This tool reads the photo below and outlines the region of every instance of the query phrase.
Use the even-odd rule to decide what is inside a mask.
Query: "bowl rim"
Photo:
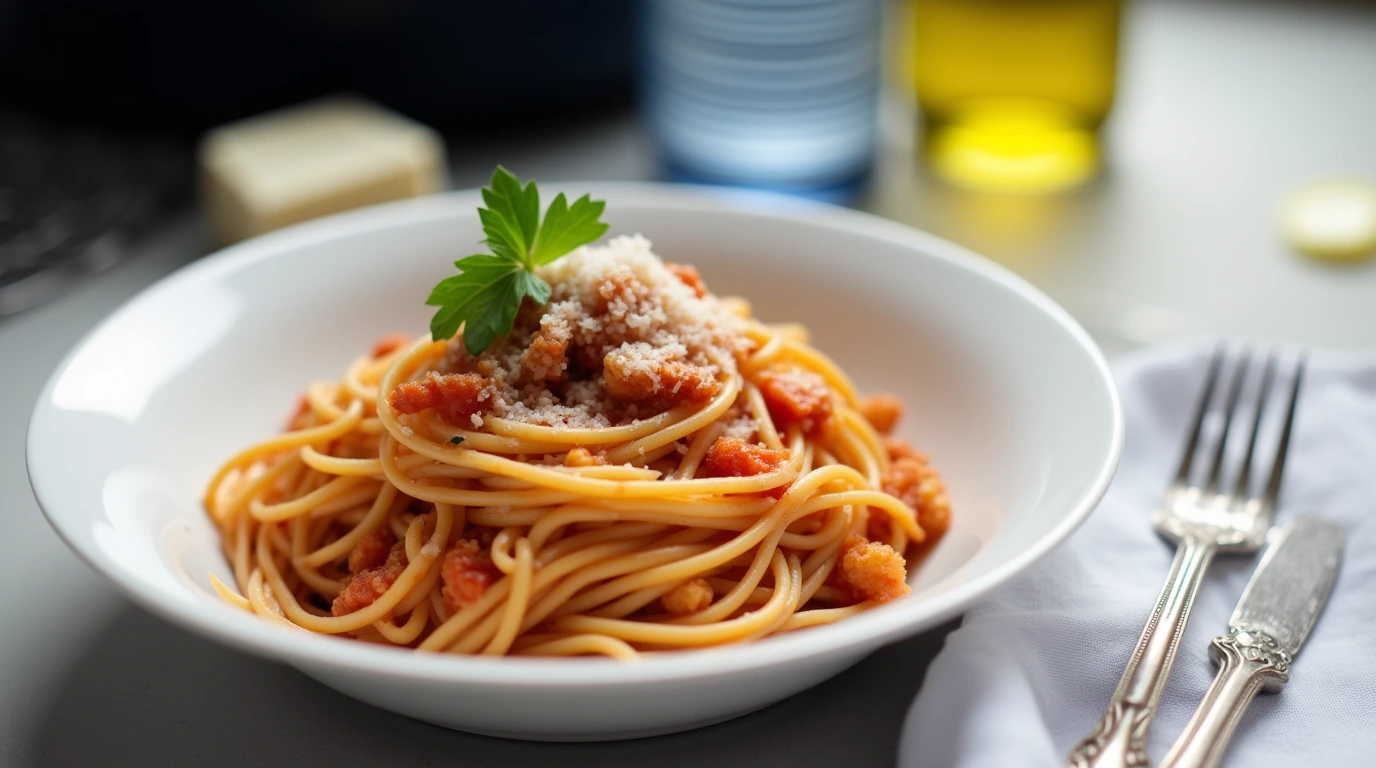
[[[1112,425],[1109,446],[1092,480],[1058,522],[1030,545],[981,576],[910,604],[905,601],[880,606],[836,623],[753,643],[647,656],[635,664],[602,658],[559,659],[482,657],[421,653],[284,630],[231,607],[200,600],[173,602],[66,529],[63,519],[87,519],[56,514],[36,475],[35,434],[53,403],[53,392],[75,358],[103,329],[122,320],[137,304],[190,283],[211,281],[307,244],[352,237],[370,231],[453,217],[457,209],[476,206],[480,190],[470,189],[373,206],[317,219],[224,248],[179,268],[138,292],[84,335],[64,357],[45,384],[29,420],[25,449],[26,468],[37,502],[52,528],[72,551],[142,608],[187,630],[254,654],[309,668],[326,666],[368,674],[435,683],[544,687],[631,685],[728,674],[852,650],[857,655],[939,624],[1030,566],[1066,539],[1097,505],[1115,474],[1124,442],[1124,419],[1119,395],[1105,358],[1087,332],[1058,304],[1010,270],[935,235],[868,213],[766,192],[650,182],[541,182],[551,192],[566,188],[601,196],[611,194],[642,209],[685,210],[788,221],[806,217],[808,223],[917,250],[1001,285],[1050,317],[1089,358],[1110,401]]]

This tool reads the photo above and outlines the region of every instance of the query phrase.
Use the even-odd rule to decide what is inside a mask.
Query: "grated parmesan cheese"
[[[723,437],[738,439],[750,443],[755,442],[757,429],[754,419],[750,415],[742,414],[726,423],[721,433]]]
[[[584,246],[537,271],[552,287],[549,304],[540,308],[527,300],[518,314],[512,332],[476,357],[466,354],[460,336],[451,342],[441,369],[447,372],[476,372],[490,383],[478,399],[492,415],[523,423],[574,428],[603,428],[647,418],[681,402],[700,402],[724,375],[735,374],[737,356],[749,351],[751,343],[742,333],[743,321],[711,293],[701,297],[654,254],[649,241],[638,235],[613,238],[604,246]],[[617,396],[610,394],[606,377],[617,376]],[[482,425],[481,415],[471,417],[475,428]]]

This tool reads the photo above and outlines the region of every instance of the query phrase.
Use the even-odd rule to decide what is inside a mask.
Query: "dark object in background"
[[[504,0],[495,3],[459,0],[251,0],[240,2],[179,2],[175,0],[0,0],[0,94],[17,97],[46,111],[73,114],[87,120],[193,131],[319,96],[344,91],[357,93],[437,128],[467,129],[538,116],[545,120],[627,100],[630,94],[635,0]]]
[[[204,3],[169,0],[0,0],[0,318],[39,302],[79,277],[119,261],[136,237],[166,219],[171,210],[191,203],[192,142],[206,128],[339,91],[363,95],[439,129],[457,133],[499,133],[525,123],[555,123],[630,100],[635,0],[504,0],[497,2],[422,0],[255,0]]]
[[[78,277],[109,267],[127,254],[130,244],[186,201],[191,179],[185,149],[166,142],[118,138],[55,123],[10,110],[0,111],[0,317],[23,310],[54,295]]]

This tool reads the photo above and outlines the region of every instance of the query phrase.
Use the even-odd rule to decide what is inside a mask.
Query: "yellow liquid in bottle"
[[[914,0],[913,74],[917,98],[924,117],[924,151],[933,169],[942,177],[965,186],[995,191],[1034,192],[1074,187],[1093,177],[1101,164],[1097,130],[1108,115],[1114,95],[1121,0]]]

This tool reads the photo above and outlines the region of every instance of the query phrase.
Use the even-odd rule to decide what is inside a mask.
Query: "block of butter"
[[[198,150],[203,201],[216,238],[226,244],[319,216],[376,203],[437,192],[448,185],[443,141],[435,131],[366,101],[350,97],[338,97],[299,105],[216,128],[204,137]]]

